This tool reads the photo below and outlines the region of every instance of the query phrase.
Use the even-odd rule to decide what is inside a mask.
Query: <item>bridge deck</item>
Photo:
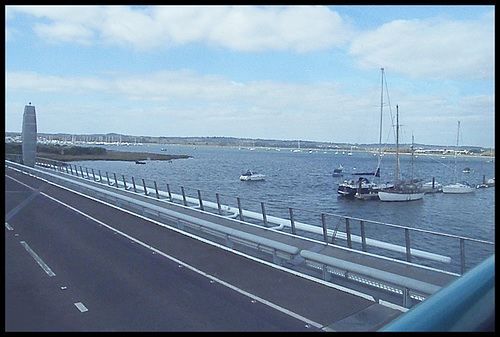
[[[370,300],[290,272],[160,226],[154,222],[6,168],[5,189],[6,234],[5,238],[6,330],[275,330],[302,330],[315,329],[352,330],[375,330],[396,317],[400,312],[380,305]],[[56,275],[51,276],[41,267],[43,263]],[[25,245],[29,246],[38,259],[30,255]]]

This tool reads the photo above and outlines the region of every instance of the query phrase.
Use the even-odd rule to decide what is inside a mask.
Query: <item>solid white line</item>
[[[82,313],[88,311],[88,308],[81,302],[77,302],[73,304],[82,312]]]
[[[58,203],[109,229],[146,248],[166,258],[195,272],[219,283],[241,294],[258,301],[274,309],[293,317],[319,329],[324,328],[322,324],[316,322],[280,306],[266,300],[228,283],[192,266],[155,248],[150,245],[135,238],[79,210],[51,196],[41,192],[41,194]]]
[[[29,246],[25,241],[20,241],[20,242],[26,250],[35,260],[47,274],[50,277],[56,276],[56,275],[50,268]]]
[[[38,179],[46,182],[50,184],[77,194],[81,196],[98,202],[121,211],[138,217],[187,236],[195,238],[203,242],[231,252],[249,259],[254,260],[277,269],[287,272],[296,276],[301,277],[344,292],[366,299],[370,301],[377,302],[372,296],[307,275],[284,268],[252,257],[226,247],[189,233],[181,231],[174,227],[162,223],[104,201],[79,192],[53,182],[46,179],[34,176]],[[220,283],[242,294],[269,306],[298,319],[310,325],[325,331],[330,331],[331,329],[286,309],[245,291],[221,280],[202,271],[160,251],[159,250],[124,233],[57,199],[41,191],[41,194],[88,218],[121,235],[149,249],[154,253],[157,253],[183,266],[212,280]],[[9,178],[31,189],[35,190],[34,188],[14,178],[9,176]]]

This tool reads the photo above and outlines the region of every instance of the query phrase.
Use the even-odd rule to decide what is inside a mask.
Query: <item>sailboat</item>
[[[301,140],[298,140],[297,147],[297,148],[292,150],[292,152],[296,153],[301,152],[300,141]]]
[[[378,191],[378,196],[381,201],[410,201],[422,199],[425,193],[421,187],[413,178],[407,183],[398,180],[399,168],[399,120],[398,105],[396,105],[396,161],[395,178],[395,182],[394,186]],[[413,155],[413,145],[412,147],[412,157]]]
[[[474,192],[475,188],[475,186],[473,186],[466,182],[465,181],[457,182],[457,155],[459,142],[460,122],[461,121],[458,121],[457,134],[457,140],[456,145],[455,156],[454,183],[449,185],[443,186],[443,193],[450,194],[461,194],[470,193]]]
[[[370,181],[367,177],[380,178],[380,167],[382,156],[382,123],[384,80],[384,68],[381,68],[382,79],[381,80],[381,103],[380,108],[379,153],[377,165],[375,172],[358,173],[354,173],[353,176],[358,176],[357,179],[346,180],[338,186],[337,191],[339,196],[354,198],[365,200],[378,199],[378,191],[382,188],[390,187],[390,185],[377,183]]]

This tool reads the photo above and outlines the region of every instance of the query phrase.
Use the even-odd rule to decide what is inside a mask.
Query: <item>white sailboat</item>
[[[393,187],[387,188],[379,191],[378,196],[381,201],[410,201],[422,199],[425,193],[422,189],[412,178],[409,183],[402,182],[398,181],[399,167],[399,130],[398,111],[398,107],[396,104],[396,160],[395,179],[395,183]],[[412,157],[413,155],[413,145],[412,147]]]
[[[458,121],[457,140],[455,154],[454,184],[448,184],[450,185],[443,186],[442,191],[443,193],[448,194],[463,194],[470,193],[474,192],[475,188],[475,186],[471,185],[468,183],[464,181],[458,182],[457,179],[457,155],[459,142],[460,122],[461,121]]]

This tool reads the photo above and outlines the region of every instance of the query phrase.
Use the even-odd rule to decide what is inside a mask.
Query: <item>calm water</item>
[[[190,155],[194,158],[170,161],[150,161],[145,165],[138,165],[133,162],[74,162],[79,165],[116,173],[119,178],[123,173],[129,182],[131,175],[137,181],[143,178],[147,181],[157,181],[159,189],[165,190],[168,182],[173,193],[180,194],[180,186],[185,187],[189,196],[196,197],[196,189],[201,190],[204,199],[215,200],[215,192],[223,195],[222,204],[227,196],[274,203],[290,207],[319,212],[309,215],[308,223],[321,226],[320,213],[329,213],[406,226],[490,241],[494,242],[495,228],[494,224],[495,198],[495,188],[476,189],[475,193],[463,195],[426,194],[422,200],[402,203],[389,203],[378,201],[347,200],[337,196],[336,190],[339,182],[350,177],[349,172],[375,171],[377,157],[370,153],[355,152],[350,156],[341,152],[321,151],[292,153],[289,149],[276,150],[205,147],[152,145],[137,146],[115,146],[107,148],[114,150]],[[420,156],[414,159],[413,171],[415,177],[430,181],[434,178],[443,185],[454,182],[454,158],[450,156],[443,159],[438,156]],[[494,164],[489,158],[473,157],[458,157],[458,180],[465,180],[471,183],[480,183],[484,174],[487,179],[494,177]],[[411,242],[416,247],[437,249],[446,254],[451,250],[458,255],[459,242],[443,243],[426,238],[417,243]],[[382,159],[381,181],[392,182],[394,178],[395,156],[387,153]],[[491,254],[493,249],[484,252],[484,247],[477,248],[470,244],[466,249],[468,268]],[[258,182],[241,182],[239,176],[248,169],[265,174],[267,180]],[[411,170],[411,155],[400,156],[400,172],[409,178]],[[367,227],[368,235],[391,237],[391,233],[378,233],[380,229]],[[344,168],[344,177],[332,177],[332,171],[341,164]],[[244,208],[257,210],[258,204],[250,207],[251,202],[244,201]],[[471,172],[466,174],[461,171],[466,167],[471,167]],[[404,245],[404,238],[398,238],[399,243]]]

